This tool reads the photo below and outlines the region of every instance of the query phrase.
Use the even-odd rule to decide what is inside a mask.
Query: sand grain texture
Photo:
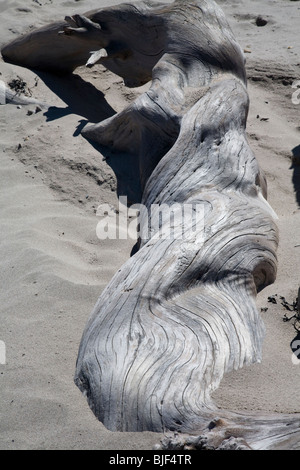
[[[110,433],[96,420],[73,381],[77,352],[83,328],[98,297],[113,275],[129,256],[134,241],[100,241],[96,235],[97,218],[95,212],[100,203],[115,205],[124,185],[131,181],[133,202],[137,191],[134,170],[119,155],[106,159],[80,135],[79,131],[87,121],[96,122],[117,112],[141,93],[141,89],[129,89],[123,86],[121,79],[98,66],[91,70],[83,68],[77,70],[72,79],[55,78],[0,61],[0,79],[7,83],[19,76],[26,82],[29,95],[50,105],[49,109],[36,112],[36,106],[31,104],[19,106],[10,104],[0,106],[0,149],[1,289],[1,314],[0,339],[6,343],[6,364],[0,365],[0,449],[151,449],[160,438],[158,433]],[[299,171],[298,160],[300,140],[299,105],[292,103],[293,83],[300,79],[299,2],[281,1],[218,1],[223,8],[239,43],[246,52],[250,111],[248,121],[249,142],[268,179],[268,199],[279,218],[280,242],[278,254],[278,273],[276,283],[259,293],[258,300],[267,329],[262,362],[225,376],[214,398],[221,408],[252,411],[299,412],[300,366],[293,364],[291,342],[298,338],[291,322],[282,321],[286,311],[279,296],[292,303],[296,299],[300,280],[299,255],[300,251]],[[25,0],[12,2],[0,1],[1,28],[0,47],[24,32],[70,14],[100,7],[96,0],[67,1]],[[259,15],[267,20],[266,26],[257,26],[256,20]],[[268,297],[277,293],[277,304],[268,302]],[[101,1],[101,7],[120,2]]]

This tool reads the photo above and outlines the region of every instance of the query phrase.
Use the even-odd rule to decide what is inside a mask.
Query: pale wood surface
[[[248,103],[243,53],[234,38],[222,11],[213,1],[177,1],[169,5],[138,2],[91,12],[83,16],[66,17],[65,21],[48,26],[15,41],[2,50],[3,58],[23,65],[66,73],[85,63],[89,66],[99,62],[123,78],[127,86],[138,86],[152,79],[151,87],[131,105],[118,114],[100,123],[87,126],[83,133],[88,138],[115,150],[135,154],[139,160],[140,178],[143,191],[142,203],[150,210],[153,204],[204,205],[204,226],[194,232],[192,224],[183,226],[185,239],[156,238],[152,232],[147,233],[150,221],[146,215],[141,217],[141,238],[138,251],[121,267],[100,297],[83,334],[78,356],[75,381],[85,395],[92,410],[108,429],[115,431],[175,431],[201,435],[199,448],[226,446],[229,442],[238,448],[293,448],[299,446],[299,417],[247,415],[217,409],[210,397],[227,371],[261,360],[264,326],[256,306],[256,293],[275,280],[278,237],[274,212],[266,200],[266,182],[246,139]],[[175,442],[167,439],[162,447],[192,445],[185,434]],[[54,48],[44,48],[52,40]]]

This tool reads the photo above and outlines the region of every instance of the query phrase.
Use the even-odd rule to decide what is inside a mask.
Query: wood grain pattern
[[[226,372],[261,360],[264,326],[256,305],[256,292],[275,281],[278,237],[275,214],[266,199],[266,182],[247,141],[245,129],[249,104],[243,54],[232,33],[221,9],[211,0],[178,0],[168,5],[139,2],[94,11],[82,16],[67,17],[65,22],[57,23],[15,41],[4,48],[2,53],[6,59],[32,67],[67,73],[86,62],[89,67],[99,62],[122,77],[128,86],[136,86],[152,80],[150,89],[120,113],[100,123],[90,125],[82,132],[86,137],[118,151],[133,153],[139,158],[141,183],[143,190],[142,204],[149,210],[140,217],[141,234],[138,251],[117,272],[98,300],[83,334],[78,356],[75,380],[98,419],[109,429],[115,431],[181,431],[181,437],[165,439],[160,448],[299,448],[299,416],[250,416],[217,409],[210,397]],[[196,226],[191,223],[175,226],[172,238],[158,237],[149,229],[151,208],[154,204],[180,207],[201,205],[204,209],[204,223]],[[41,57],[41,46],[51,40],[60,45],[59,49],[48,51]],[[184,238],[177,236],[182,229]]]

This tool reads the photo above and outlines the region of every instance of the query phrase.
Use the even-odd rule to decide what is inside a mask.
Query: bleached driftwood
[[[168,5],[139,2],[99,10],[45,27],[6,46],[1,52],[6,59],[30,67],[68,73],[86,62],[89,67],[99,62],[122,77],[128,86],[135,86],[153,80],[150,89],[120,113],[100,123],[88,126],[83,132],[86,137],[117,150],[133,153],[139,158],[143,194],[142,203],[149,210],[141,213],[139,250],[118,271],[100,297],[84,331],[78,356],[75,382],[85,395],[92,410],[108,429],[115,431],[178,431],[199,437],[180,436],[163,442],[161,447],[224,448],[299,448],[299,415],[254,416],[216,409],[210,397],[226,372],[260,360],[265,328],[255,303],[257,291],[274,281],[276,274],[276,252],[278,237],[274,213],[267,202],[265,181],[247,141],[245,131],[248,108],[244,58],[221,10],[212,0],[178,0]],[[181,208],[186,205],[204,207],[204,224],[193,225],[193,218],[182,226],[175,221],[172,237],[156,236],[148,216],[155,205]]]
[[[38,106],[42,109],[48,109],[50,106],[45,103],[30,97],[28,97],[23,93],[14,91],[8,87],[4,81],[0,80],[0,105],[10,104],[19,105],[28,105],[33,104]]]

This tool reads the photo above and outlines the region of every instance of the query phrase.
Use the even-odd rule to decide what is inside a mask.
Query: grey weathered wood
[[[221,10],[212,0],[177,0],[168,5],[139,2],[98,10],[83,16],[66,17],[66,21],[43,28],[6,46],[2,52],[6,59],[27,66],[68,73],[81,64],[94,65],[98,61],[122,77],[128,86],[136,86],[152,79],[151,88],[120,113],[100,123],[88,126],[83,132],[86,137],[119,151],[133,153],[139,158],[143,196],[142,203],[149,210],[140,217],[141,234],[139,249],[118,271],[100,297],[84,331],[78,355],[75,382],[85,395],[92,410],[108,429],[115,431],[179,431],[183,434],[162,443],[161,448],[282,448],[299,448],[299,416],[279,415],[275,416],[243,414],[217,409],[210,397],[226,372],[261,360],[264,326],[256,305],[256,293],[275,280],[278,236],[274,212],[267,202],[265,180],[247,141],[245,129],[248,110],[248,98],[243,54],[233,35]],[[177,236],[182,227],[175,224],[173,238],[156,237],[148,216],[154,204],[172,206],[176,203],[179,208],[187,204],[204,206],[204,225],[193,227],[192,222],[183,224],[183,240]],[[51,40],[58,48],[42,50]]]
[[[43,109],[48,109],[49,107],[50,106],[45,103],[40,101],[33,98],[27,96],[23,93],[16,92],[9,88],[4,81],[0,80],[0,105],[10,104],[21,105],[26,105],[33,104],[37,105]]]

